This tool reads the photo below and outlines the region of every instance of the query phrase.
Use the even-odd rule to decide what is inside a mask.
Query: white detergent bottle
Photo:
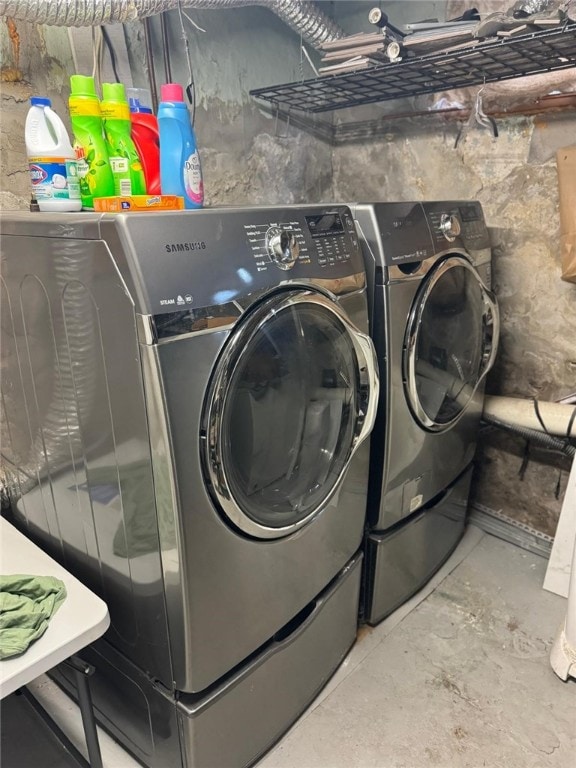
[[[51,108],[50,99],[41,97],[31,97],[31,105],[25,122],[25,141],[33,196],[37,201],[40,211],[49,212],[59,212],[80,211],[82,207],[76,157],[65,126],[60,118]]]

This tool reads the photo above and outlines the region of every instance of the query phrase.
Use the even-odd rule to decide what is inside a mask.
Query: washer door
[[[416,296],[408,322],[404,351],[404,379],[407,398],[413,414],[419,424],[428,430],[438,432],[448,429],[462,416],[494,361],[499,333],[499,316],[495,297],[484,284],[477,272],[464,256],[451,255],[434,266],[424,280]]]
[[[223,513],[241,531],[258,538],[277,538],[292,533],[321,511],[337,488],[355,451],[372,429],[378,398],[378,379],[374,349],[370,339],[356,329],[336,303],[318,292],[304,290],[279,292],[265,300],[246,315],[231,336],[217,365],[206,403],[204,418],[205,458],[213,496]]]

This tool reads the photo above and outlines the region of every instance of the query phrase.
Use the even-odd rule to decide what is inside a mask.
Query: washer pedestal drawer
[[[464,531],[472,471],[472,464],[441,496],[437,497],[406,521],[391,530],[382,533],[374,532],[368,536],[366,550],[366,572],[363,617],[370,625],[375,625],[406,601],[424,585],[446,560],[462,537]]]
[[[197,695],[181,694],[176,706],[183,751],[183,763],[189,768],[242,768],[253,763],[283,734],[302,713],[333,674],[356,639],[362,556],[357,554],[326,590],[245,664],[241,665],[222,682],[218,683],[207,693]]]

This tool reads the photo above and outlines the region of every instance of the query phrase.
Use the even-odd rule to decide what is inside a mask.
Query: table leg
[[[74,671],[78,693],[78,700],[82,718],[87,747],[89,762],[91,768],[103,768],[102,760],[88,679],[95,672],[94,667],[76,656],[72,656],[65,663],[69,664]]]

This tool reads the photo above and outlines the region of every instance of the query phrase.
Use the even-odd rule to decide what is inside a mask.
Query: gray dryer
[[[112,621],[110,632],[84,654],[96,669],[91,688],[99,720],[146,766],[245,766],[257,759],[299,715],[337,667],[356,637],[368,467],[368,440],[377,407],[378,377],[373,346],[369,336],[364,266],[350,213],[344,206],[207,210],[150,214],[2,215],[2,319],[3,473],[11,488],[13,522],[108,602]],[[70,690],[73,684],[62,669],[58,679]]]
[[[351,205],[360,236],[368,277],[371,333],[377,350],[382,384],[376,425],[372,436],[364,615],[368,623],[377,623],[420,588],[450,554],[463,532],[486,377],[496,355],[499,326],[498,308],[491,290],[491,247],[482,209],[478,202],[448,201],[362,204]]]

